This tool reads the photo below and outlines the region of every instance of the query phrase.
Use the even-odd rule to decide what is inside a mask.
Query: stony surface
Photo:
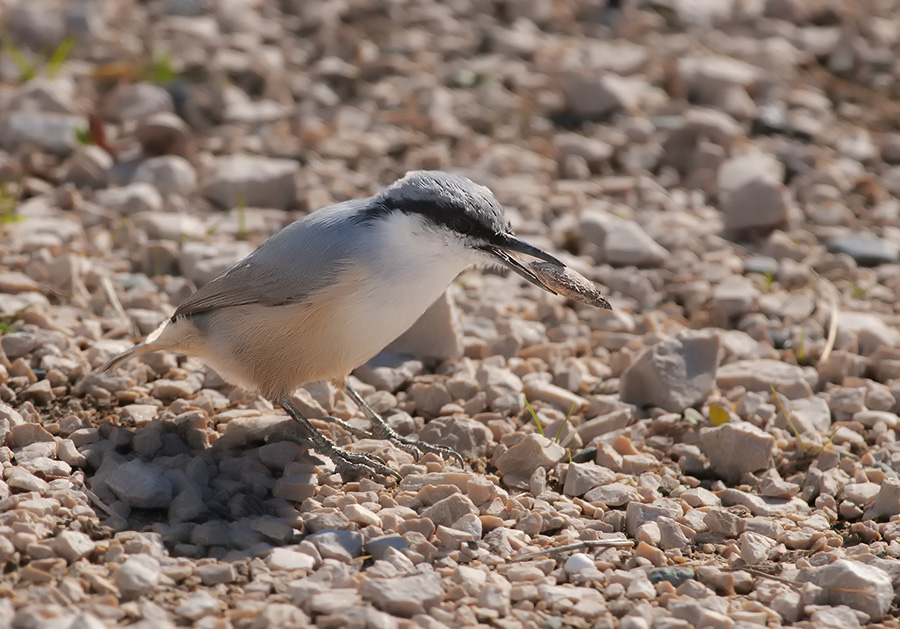
[[[897,132],[900,34],[898,1],[853,3],[818,0],[592,2],[588,0],[274,2],[7,0],[0,13],[0,627],[379,627],[608,628],[897,626],[900,574],[900,136]],[[412,168],[454,169],[492,187],[518,234],[560,257],[608,298],[613,310],[598,310],[491,271],[465,273],[410,331],[353,375],[356,388],[398,433],[456,448],[468,469],[319,424],[343,447],[382,456],[402,481],[344,481],[325,460],[277,436],[292,420],[193,361],[171,354],[149,355],[110,375],[92,370],[158,326],[182,300],[286,224],[322,206],[371,194]],[[294,401],[313,421],[329,415],[366,429],[362,410],[328,384],[297,390]]]

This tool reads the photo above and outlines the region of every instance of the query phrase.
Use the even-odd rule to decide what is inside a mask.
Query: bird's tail
[[[163,333],[170,327],[168,319],[149,335],[144,341],[121,353],[111,359],[96,370],[99,372],[109,372],[115,369],[120,365],[136,356],[149,352],[170,349],[174,347],[173,343],[167,337],[172,335]]]

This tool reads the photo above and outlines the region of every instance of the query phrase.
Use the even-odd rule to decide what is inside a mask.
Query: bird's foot
[[[299,432],[289,431],[277,431],[271,435],[270,440],[277,441],[291,441],[307,447],[311,447],[318,453],[326,456],[334,462],[336,471],[346,480],[353,480],[364,477],[376,480],[380,477],[392,477],[399,481],[402,477],[398,473],[387,466],[386,461],[377,455],[366,453],[351,453],[339,447],[332,441],[322,435],[315,436],[308,438]]]
[[[464,470],[466,466],[463,458],[456,452],[450,448],[445,446],[431,444],[420,440],[415,440],[402,436],[391,428],[385,424],[379,424],[375,423],[372,433],[375,438],[383,439],[408,452],[418,459],[422,457],[426,452],[433,453],[446,459],[454,458]]]

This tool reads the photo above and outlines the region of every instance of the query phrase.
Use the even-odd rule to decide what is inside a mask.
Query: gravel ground
[[[900,338],[897,309],[900,281],[899,3],[894,0],[641,0],[611,7],[588,0],[349,0],[329,2],[246,0],[11,0],[0,5],[0,446],[0,627],[374,627],[822,627],[897,626],[900,595]],[[294,219],[333,202],[369,195],[413,168],[456,170],[492,188],[521,236],[555,253],[598,284],[614,310],[598,311],[542,292],[512,277],[466,273],[410,332],[354,374],[356,387],[398,432],[455,448],[469,463],[465,471],[430,454],[417,462],[406,452],[320,424],[346,448],[381,454],[404,480],[343,482],[328,461],[271,435],[290,424],[287,416],[182,356],[151,354],[111,375],[91,371],[161,323],[186,296]],[[332,415],[365,428],[362,412],[333,387],[312,384],[296,393],[296,402],[311,418]]]

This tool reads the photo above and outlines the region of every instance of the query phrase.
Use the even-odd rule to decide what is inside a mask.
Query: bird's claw
[[[386,477],[391,477],[398,481],[402,480],[401,475],[384,464],[384,460],[374,455],[366,453],[351,453],[335,447],[332,452],[325,453],[335,464],[336,471],[340,473],[343,479],[365,477],[378,480],[379,475]]]
[[[377,481],[379,476],[392,477],[399,481],[403,478],[395,471],[388,467],[384,459],[374,454],[366,453],[353,453],[345,451],[327,439],[320,441],[314,438],[310,439],[295,431],[280,430],[272,433],[267,440],[272,441],[289,441],[312,448],[320,454],[326,456],[334,462],[336,470],[345,478],[353,478],[366,477]]]
[[[465,469],[465,463],[462,457],[457,452],[446,446],[432,444],[418,440],[413,440],[400,435],[388,427],[385,431],[378,426],[374,432],[376,437],[387,440],[394,445],[408,452],[418,459],[422,457],[425,452],[433,453],[446,459],[453,458],[458,462],[461,468]]]

